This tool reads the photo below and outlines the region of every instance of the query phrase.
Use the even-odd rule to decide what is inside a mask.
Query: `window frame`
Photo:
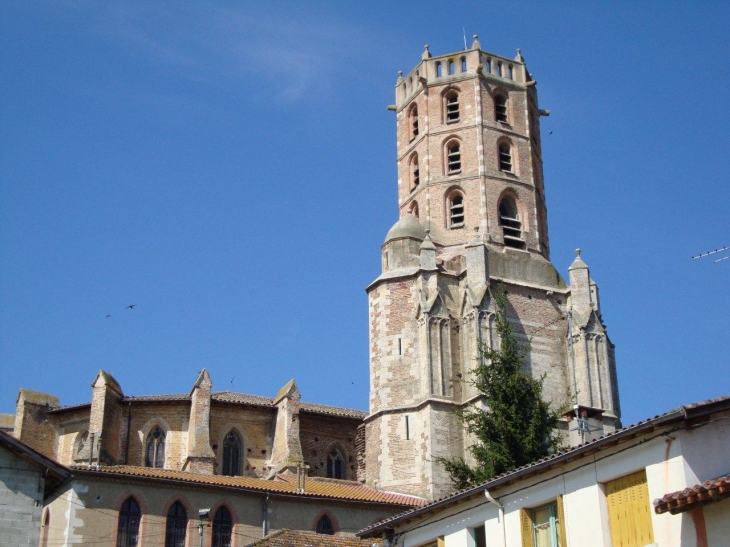
[[[448,193],[446,200],[447,224],[448,229],[455,229],[464,228],[466,217],[465,197],[462,191],[458,190],[453,190]],[[458,199],[459,203],[454,202]]]
[[[186,509],[179,499],[169,507],[166,517],[165,530],[165,547],[185,547],[187,538],[187,525],[189,520]],[[172,514],[174,510],[176,514]]]
[[[444,123],[448,124],[457,123],[460,121],[460,94],[458,90],[450,89],[443,94],[443,109]]]
[[[344,480],[346,472],[346,465],[345,457],[341,451],[334,447],[327,456],[327,467],[326,472],[327,478],[331,478]]]
[[[511,143],[507,141],[500,141],[497,146],[498,160],[498,166],[500,171],[506,173],[515,174],[513,152],[512,154],[513,147]]]
[[[328,514],[323,514],[317,521],[316,525],[315,530],[317,534],[328,535],[334,536],[336,531],[334,524],[332,520]]]
[[[461,142],[457,139],[452,139],[447,141],[444,148],[445,172],[446,175],[455,175],[462,172],[463,166],[461,155]]]
[[[234,429],[230,429],[228,433],[223,438],[221,475],[226,476],[243,476],[244,444],[242,436]],[[232,451],[234,446],[229,444],[229,438],[234,437],[237,442],[237,448],[238,452],[234,463]],[[235,462],[236,468],[237,473],[233,473],[232,467]]]
[[[211,547],[231,547],[232,543],[233,529],[233,517],[230,510],[224,505],[217,508],[214,514],[212,525]],[[222,517],[222,511],[224,511],[228,519],[227,523]],[[223,528],[227,525],[228,529]]]
[[[137,547],[139,540],[139,533],[142,516],[142,512],[139,503],[134,496],[128,496],[122,504],[118,512],[116,547]]]
[[[551,533],[550,545],[545,547],[567,547],[567,543],[564,508],[562,495],[558,495],[555,499],[531,508],[520,508],[521,533],[522,547],[543,547],[537,544],[536,527],[534,516],[535,512],[547,508],[551,508],[550,517],[548,523],[550,527]]]
[[[526,244],[524,236],[524,223],[517,199],[508,192],[507,195],[503,195],[498,203],[498,225],[502,228],[503,242],[506,247],[508,247],[522,250],[526,250]],[[507,207],[512,208],[515,216],[509,216],[508,211],[504,211]]]
[[[500,92],[495,94],[493,102],[494,106],[495,121],[504,123],[509,125],[508,98],[507,96]]]
[[[145,467],[156,468],[165,468],[165,459],[166,439],[167,433],[161,425],[156,424],[150,431],[146,437],[144,454],[145,462]],[[150,448],[152,451],[152,457],[150,460]],[[159,432],[159,436],[154,435]]]
[[[419,134],[419,126],[418,109],[417,104],[414,103],[409,109],[408,114],[408,124],[410,139],[410,143],[417,138]]]

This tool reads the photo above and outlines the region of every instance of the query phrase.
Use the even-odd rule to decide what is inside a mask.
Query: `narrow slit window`
[[[494,100],[495,108],[495,117],[496,121],[504,122],[506,123],[508,121],[507,116],[507,99],[502,95],[497,95]]]
[[[449,75],[453,75],[455,72],[455,66],[453,60],[449,60],[448,63],[448,71]]]
[[[411,161],[411,171],[412,185],[412,189],[414,189],[419,185],[420,181],[420,173],[418,157],[417,155],[414,155]]]
[[[407,414],[405,417],[405,428],[406,440],[410,440],[410,434],[409,417]]]
[[[418,111],[417,106],[414,105],[410,111],[410,120],[411,136],[411,140],[415,139],[419,133],[419,128]]]
[[[497,65],[497,75],[500,77],[502,77],[503,73],[502,68],[502,62],[498,62]]]
[[[510,145],[506,143],[502,143],[499,147],[499,167],[501,171],[508,172],[512,173],[512,163],[511,150]]]
[[[461,60],[461,71],[462,73],[467,72],[467,64],[466,57],[462,57]]]
[[[508,78],[511,80],[513,80],[513,75],[514,75],[513,71],[513,67],[514,66],[510,65],[508,67]]]
[[[460,194],[454,194],[449,201],[449,228],[458,228],[463,226],[464,222],[464,209],[463,196]]]
[[[485,72],[487,73],[491,73],[491,60],[489,59],[487,59],[485,63]]]
[[[446,119],[447,123],[458,122],[460,117],[459,108],[459,96],[457,92],[452,92],[446,96]]]
[[[402,355],[402,339],[400,338],[398,338],[398,355]]]
[[[437,62],[436,65],[436,76],[438,77],[442,77],[442,66],[440,62]]]
[[[454,142],[448,146],[447,151],[447,156],[448,174],[453,174],[461,172],[461,167],[460,146],[458,142]]]

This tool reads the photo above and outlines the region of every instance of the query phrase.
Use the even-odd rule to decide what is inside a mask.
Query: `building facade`
[[[493,293],[501,283],[508,294],[510,319],[522,340],[531,342],[526,373],[544,378],[544,394],[555,406],[580,407],[576,421],[562,425],[574,444],[621,426],[614,351],[601,317],[598,289],[579,253],[570,268],[568,285],[551,263],[539,119],[549,113],[539,107],[536,85],[519,50],[514,60],[483,51],[476,36],[469,50],[433,57],[427,46],[419,63],[406,75],[399,74],[395,89],[396,103],[388,108],[396,113],[399,219],[388,233],[382,247],[382,274],[369,286],[370,370],[370,412],[366,420],[365,474],[368,484],[434,499],[451,491],[451,482],[437,458],[463,457],[470,461],[469,440],[453,411],[481,401],[468,379],[484,347],[495,348]]]
[[[481,485],[450,496],[377,524],[359,533],[363,538],[380,537],[388,547],[709,547],[727,545],[730,532],[730,428],[730,395],[684,406],[616,431],[601,438],[492,479]]]

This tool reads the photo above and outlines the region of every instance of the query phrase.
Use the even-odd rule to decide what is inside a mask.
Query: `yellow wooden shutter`
[[[654,542],[646,472],[642,471],[613,480],[606,483],[606,491],[612,542],[612,547],[641,547]]]
[[[559,532],[560,536],[559,547],[567,547],[566,525],[565,520],[565,516],[563,504],[563,496],[559,495],[556,502],[557,508]]]
[[[530,510],[526,509],[520,509],[521,528],[522,542],[522,547],[533,547],[533,527],[532,514]]]

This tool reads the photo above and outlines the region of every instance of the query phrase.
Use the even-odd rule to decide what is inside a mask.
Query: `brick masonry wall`
[[[44,488],[40,470],[30,465],[4,447],[0,447],[0,543],[6,547],[17,547],[38,544],[40,529]]]
[[[339,450],[344,459],[345,480],[357,480],[358,474],[358,461],[355,443],[357,435],[357,428],[362,422],[358,420],[316,415],[307,413],[300,413],[300,431],[302,450],[305,463],[310,466],[309,476],[327,477],[327,458],[334,448]]]
[[[210,427],[211,445],[216,455],[216,474],[220,473],[223,459],[223,439],[233,427],[242,437],[244,448],[243,474],[249,476],[264,476],[266,472],[266,466],[273,447],[274,429],[276,414],[276,408],[263,408],[234,405],[229,405],[213,402],[211,408],[211,423]]]

